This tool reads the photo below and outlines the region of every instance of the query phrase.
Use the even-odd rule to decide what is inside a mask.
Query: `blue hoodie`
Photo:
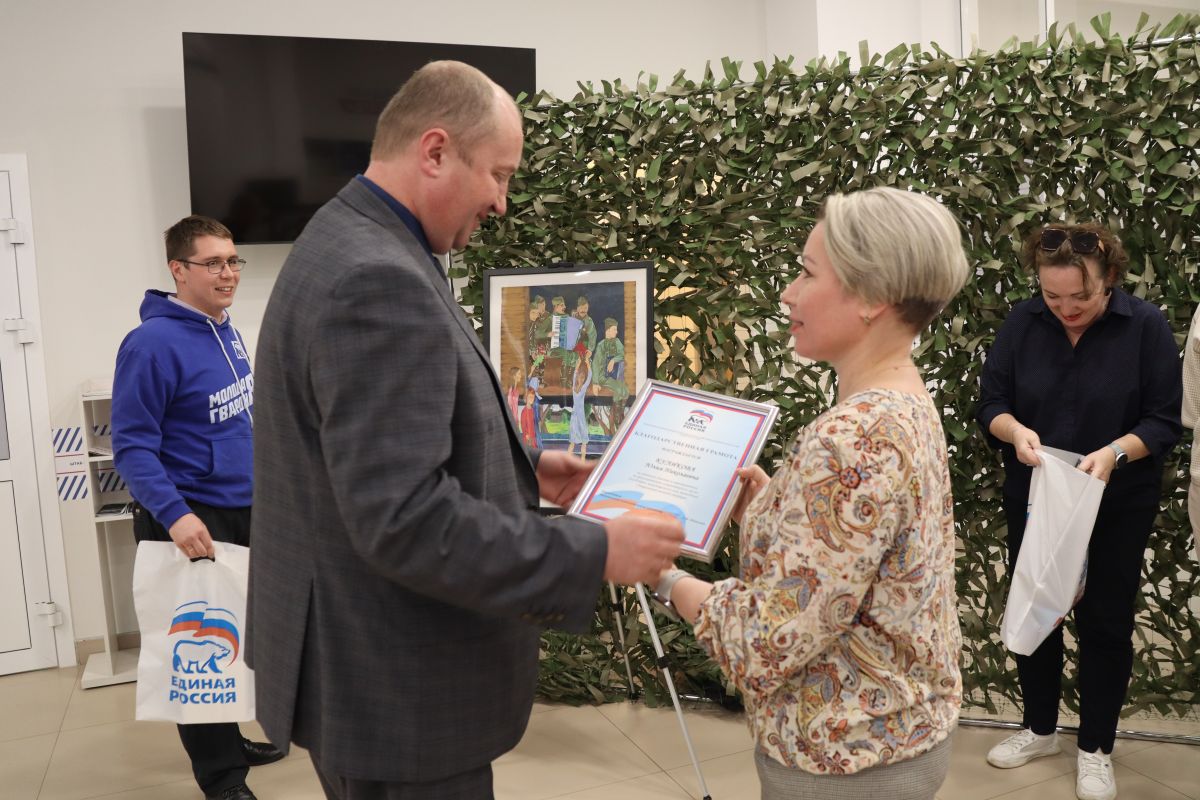
[[[245,346],[228,316],[219,325],[200,312],[173,301],[162,291],[148,290],[139,312],[143,323],[127,335],[117,353],[112,399],[114,465],[134,496],[167,529],[191,510],[184,499],[224,508],[251,506],[252,493],[252,426],[253,376]]]

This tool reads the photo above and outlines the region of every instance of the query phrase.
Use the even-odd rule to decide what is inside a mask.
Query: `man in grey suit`
[[[482,219],[505,211],[508,182],[521,160],[522,120],[512,100],[479,71],[458,62],[435,62],[419,70],[392,99],[378,121],[369,167],[313,216],[278,276],[264,318],[257,355],[254,519],[250,572],[248,660],[256,672],[258,718],[273,743],[307,747],[328,797],[342,800],[491,798],[491,761],[517,744],[527,724],[536,682],[539,629],[546,624],[579,631],[589,628],[602,580],[654,583],[678,552],[683,535],[677,523],[623,517],[601,526],[573,518],[546,519],[537,513],[538,496],[567,505],[580,489],[592,465],[561,452],[527,452],[504,405],[503,392],[473,329],[456,303],[436,254],[463,247]]]

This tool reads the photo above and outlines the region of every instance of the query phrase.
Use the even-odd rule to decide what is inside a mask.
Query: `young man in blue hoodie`
[[[177,286],[174,294],[148,289],[140,309],[142,323],[124,338],[117,355],[112,400],[114,464],[135,498],[134,531],[136,540],[172,541],[188,558],[214,557],[213,540],[249,546],[252,487],[252,432],[253,376],[246,347],[228,315],[245,261],[239,258],[230,231],[220,222],[203,216],[188,216],[164,232],[168,265]],[[197,781],[207,798],[254,800],[245,782],[249,767],[278,760],[284,755],[270,745],[244,740],[236,723],[177,726]]]

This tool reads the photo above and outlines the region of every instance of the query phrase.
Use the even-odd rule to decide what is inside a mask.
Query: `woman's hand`
[[[1110,447],[1105,446],[1084,456],[1077,466],[1077,468],[1106,483],[1107,483],[1116,464],[1116,454]]]
[[[1040,466],[1040,459],[1035,451],[1041,448],[1040,438],[1036,432],[1016,422],[1010,434],[1011,441],[1016,451],[1016,456],[1020,462],[1032,467]]]
[[[739,469],[737,472],[742,484],[741,492],[731,512],[731,518],[740,525],[742,520],[743,513],[753,499],[769,482],[769,477],[758,465]]]

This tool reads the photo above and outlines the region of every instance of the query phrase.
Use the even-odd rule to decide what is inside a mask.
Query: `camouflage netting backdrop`
[[[1096,19],[1090,42],[1074,31],[957,60],[940,50],[901,46],[884,56],[861,54],[866,66],[855,72],[847,58],[813,61],[799,71],[789,63],[755,64],[751,75],[728,61],[701,78],[588,84],[570,101],[541,94],[524,102],[527,138],[523,170],[514,178],[508,214],[489,223],[454,271],[467,281],[462,302],[480,312],[483,271],[489,268],[648,260],[655,262],[659,379],[778,404],[782,415],[761,462],[769,471],[796,430],[828,406],[834,378],[825,365],[798,365],[791,351],[779,304],[821,201],[830,193],[890,184],[936,195],[961,221],[975,276],[922,340],[916,355],[943,416],[949,442],[959,541],[958,573],[967,705],[986,708],[1019,697],[1014,666],[997,636],[1007,587],[1002,571],[1005,526],[999,503],[1000,464],[971,421],[980,367],[999,325],[1014,303],[1032,294],[1032,283],[1018,268],[1019,235],[1046,221],[1098,219],[1117,229],[1132,257],[1126,290],[1162,306],[1181,346],[1199,294],[1200,202],[1199,16],[1190,16],[1122,38],[1109,34],[1105,17]],[[1167,461],[1162,508],[1146,556],[1144,595],[1137,616],[1136,659],[1126,713],[1148,709],[1167,716],[1187,716],[1200,701],[1200,624],[1195,601],[1200,585],[1185,508],[1189,434]],[[570,702],[601,702],[625,697],[627,682],[605,594],[590,636],[544,635],[540,691],[545,698]],[[726,683],[683,625],[658,619],[679,691],[728,701]],[[665,701],[665,691],[633,592],[621,598],[635,679],[650,705]],[[686,563],[703,577],[720,578],[736,573],[736,534],[729,534],[711,567]],[[1074,668],[1068,667],[1064,704],[1077,711]]]

